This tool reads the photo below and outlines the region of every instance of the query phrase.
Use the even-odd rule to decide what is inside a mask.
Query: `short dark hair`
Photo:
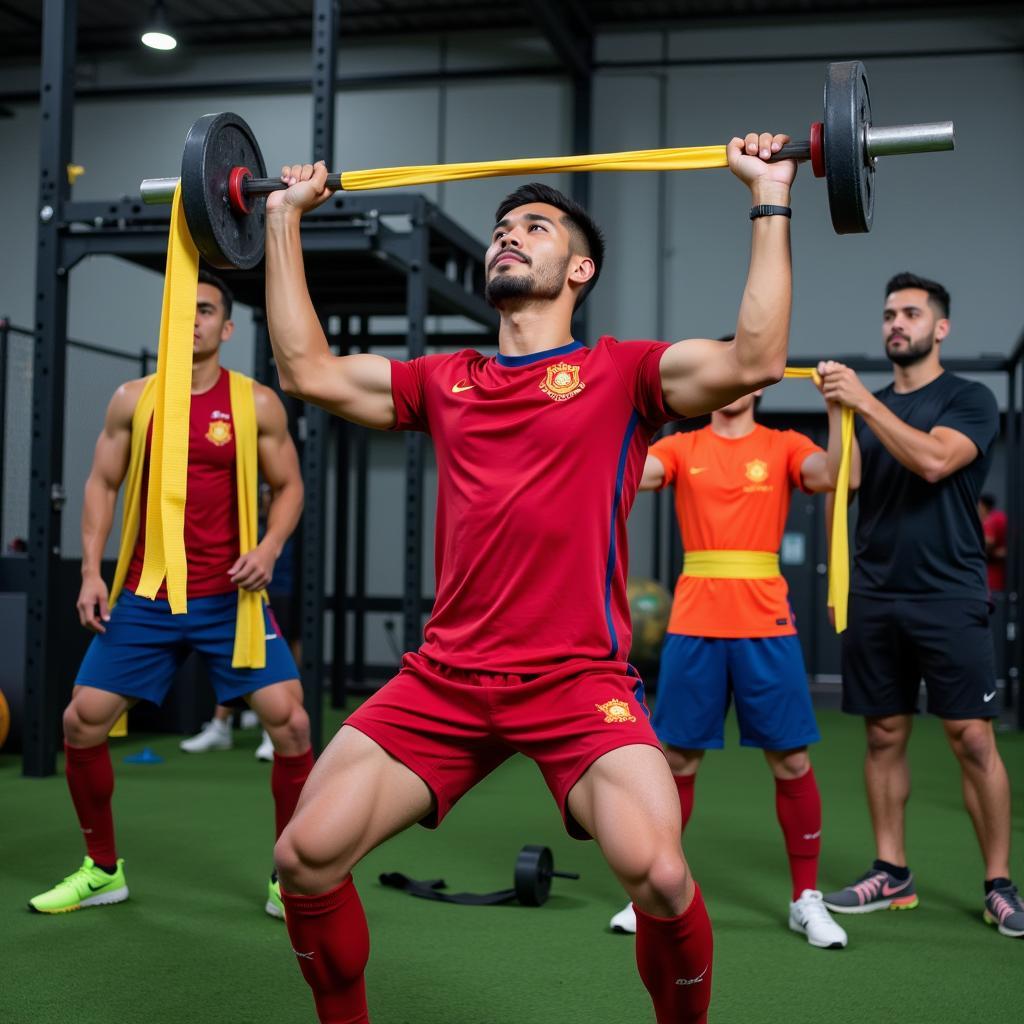
[[[989,508],[994,510],[997,506],[997,501],[995,495],[990,492],[984,492],[979,495],[979,502]]]
[[[601,230],[589,213],[582,205],[550,186],[536,181],[522,186],[505,197],[499,205],[495,214],[495,223],[499,222],[512,210],[531,203],[544,203],[559,209],[564,215],[562,221],[569,231],[572,249],[592,259],[595,267],[594,275],[580,290],[574,305],[578,308],[596,284],[601,272],[605,251],[605,241]]]
[[[233,301],[233,294],[222,279],[206,270],[200,269],[198,277],[198,282],[212,286],[220,291],[225,312],[225,320],[230,319],[232,311]]]
[[[941,314],[942,318],[948,318],[950,311],[950,294],[944,286],[934,281],[909,272],[900,272],[893,277],[886,283],[885,297],[896,291],[911,288],[920,289],[927,292],[932,305]]]

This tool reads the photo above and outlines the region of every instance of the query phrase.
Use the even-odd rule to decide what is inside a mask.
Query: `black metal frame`
[[[41,108],[40,209],[35,328],[29,553],[27,583],[28,615],[23,770],[29,777],[53,774],[56,763],[59,688],[51,678],[48,645],[53,622],[63,494],[63,422],[67,332],[67,277],[76,264],[89,255],[113,255],[163,273],[169,211],[130,199],[102,202],[71,202],[66,174],[71,150],[76,18],[76,0],[45,0]],[[460,345],[468,335],[427,334],[428,316],[460,315],[484,328],[471,336],[476,344],[493,344],[497,317],[483,298],[483,246],[421,195],[344,194],[315,211],[304,220],[304,250],[332,259],[311,260],[307,266],[311,295],[323,318],[340,317],[343,333],[330,338],[340,349],[356,340],[361,347],[407,344],[410,357],[423,353],[429,345]],[[303,682],[316,746],[322,735],[324,609],[334,609],[332,695],[338,703],[345,695],[346,611],[364,616],[374,600],[348,601],[344,551],[336,559],[335,599],[326,596],[323,550],[326,533],[327,461],[333,431],[337,431],[338,474],[337,535],[342,549],[349,532],[351,496],[347,494],[350,449],[366,445],[358,428],[341,427],[320,410],[307,406],[295,424],[301,439],[307,502],[301,538],[300,602],[303,633]],[[314,153],[333,158],[335,44],[338,28],[337,0],[315,0],[313,40],[314,92]],[[405,579],[408,593],[421,594],[423,554],[423,438],[408,438]],[[237,300],[256,309],[256,375],[269,383],[275,375],[264,322],[262,269],[229,275]],[[347,335],[346,318],[405,314],[409,320],[409,336]],[[424,600],[396,598],[403,614],[403,640],[407,650],[419,645]],[[363,495],[368,464],[364,454],[359,463]],[[408,231],[384,222],[392,216],[411,225]]]

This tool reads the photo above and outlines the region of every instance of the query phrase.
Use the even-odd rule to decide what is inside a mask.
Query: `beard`
[[[892,363],[901,367],[911,366],[921,361],[931,353],[935,343],[934,333],[928,337],[915,342],[908,339],[906,347],[900,351],[894,352],[890,350],[889,339],[886,344],[886,350],[887,356]]]
[[[491,306],[498,308],[506,304],[518,304],[524,301],[552,301],[558,298],[562,291],[569,262],[571,256],[566,256],[564,260],[557,266],[540,273],[517,273],[502,271],[495,274],[488,280],[485,291],[485,297]]]

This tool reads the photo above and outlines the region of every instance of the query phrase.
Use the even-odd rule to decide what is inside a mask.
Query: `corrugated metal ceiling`
[[[573,11],[597,30],[713,20],[770,19],[780,17],[883,13],[887,16],[902,13],[938,14],[943,12],[969,14],[1020,9],[1019,0],[989,0],[981,4],[955,0],[549,0],[564,12]],[[476,30],[522,29],[533,21],[526,3],[493,3],[486,0],[341,0],[340,30],[346,37],[431,34]],[[182,44],[198,46],[310,38],[313,0],[165,0],[166,12]],[[150,9],[149,0],[79,0],[79,51],[86,54],[138,47],[138,37]],[[39,54],[42,0],[0,0],[0,56],[30,57]]]

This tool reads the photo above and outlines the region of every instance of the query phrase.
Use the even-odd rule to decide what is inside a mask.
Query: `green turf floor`
[[[159,737],[149,742],[167,760],[159,766],[124,765],[121,757],[142,747],[143,737],[115,742],[115,813],[132,896],[128,903],[49,918],[28,913],[24,901],[76,867],[82,854],[63,777],[23,780],[17,758],[0,755],[0,1023],[7,1024],[155,1024],[189,1022],[307,1024],[316,1020],[282,925],[262,913],[273,835],[268,766],[253,761],[256,733],[237,733],[234,751],[191,757],[178,753],[175,738]],[[912,745],[914,790],[908,832],[922,906],[917,911],[844,918],[851,944],[845,951],[817,951],[786,928],[789,876],[773,809],[773,785],[758,753],[735,746],[708,759],[697,785],[696,809],[687,835],[687,854],[705,893],[717,934],[712,1020],[716,1024],[1020,1022],[1024,941],[1005,939],[981,922],[982,874],[973,833],[962,808],[958,773],[935,720],[920,721]],[[376,851],[356,872],[373,937],[368,986],[374,1024],[630,1024],[654,1020],[633,964],[633,939],[609,933],[606,921],[625,901],[593,845],[569,840],[535,766],[517,757],[461,802],[437,834],[415,828]],[[860,722],[825,712],[820,717],[825,740],[814,754],[825,810],[822,888],[846,883],[867,868],[873,852],[861,784]],[[518,847],[527,842],[550,845],[559,866],[583,873],[580,882],[560,881],[545,908],[467,908],[420,901],[376,884],[379,872],[396,869],[420,877],[443,876],[456,888],[487,890],[506,886]],[[1024,734],[1006,733],[999,740],[1012,779],[1017,780],[1015,874],[1024,882]]]

